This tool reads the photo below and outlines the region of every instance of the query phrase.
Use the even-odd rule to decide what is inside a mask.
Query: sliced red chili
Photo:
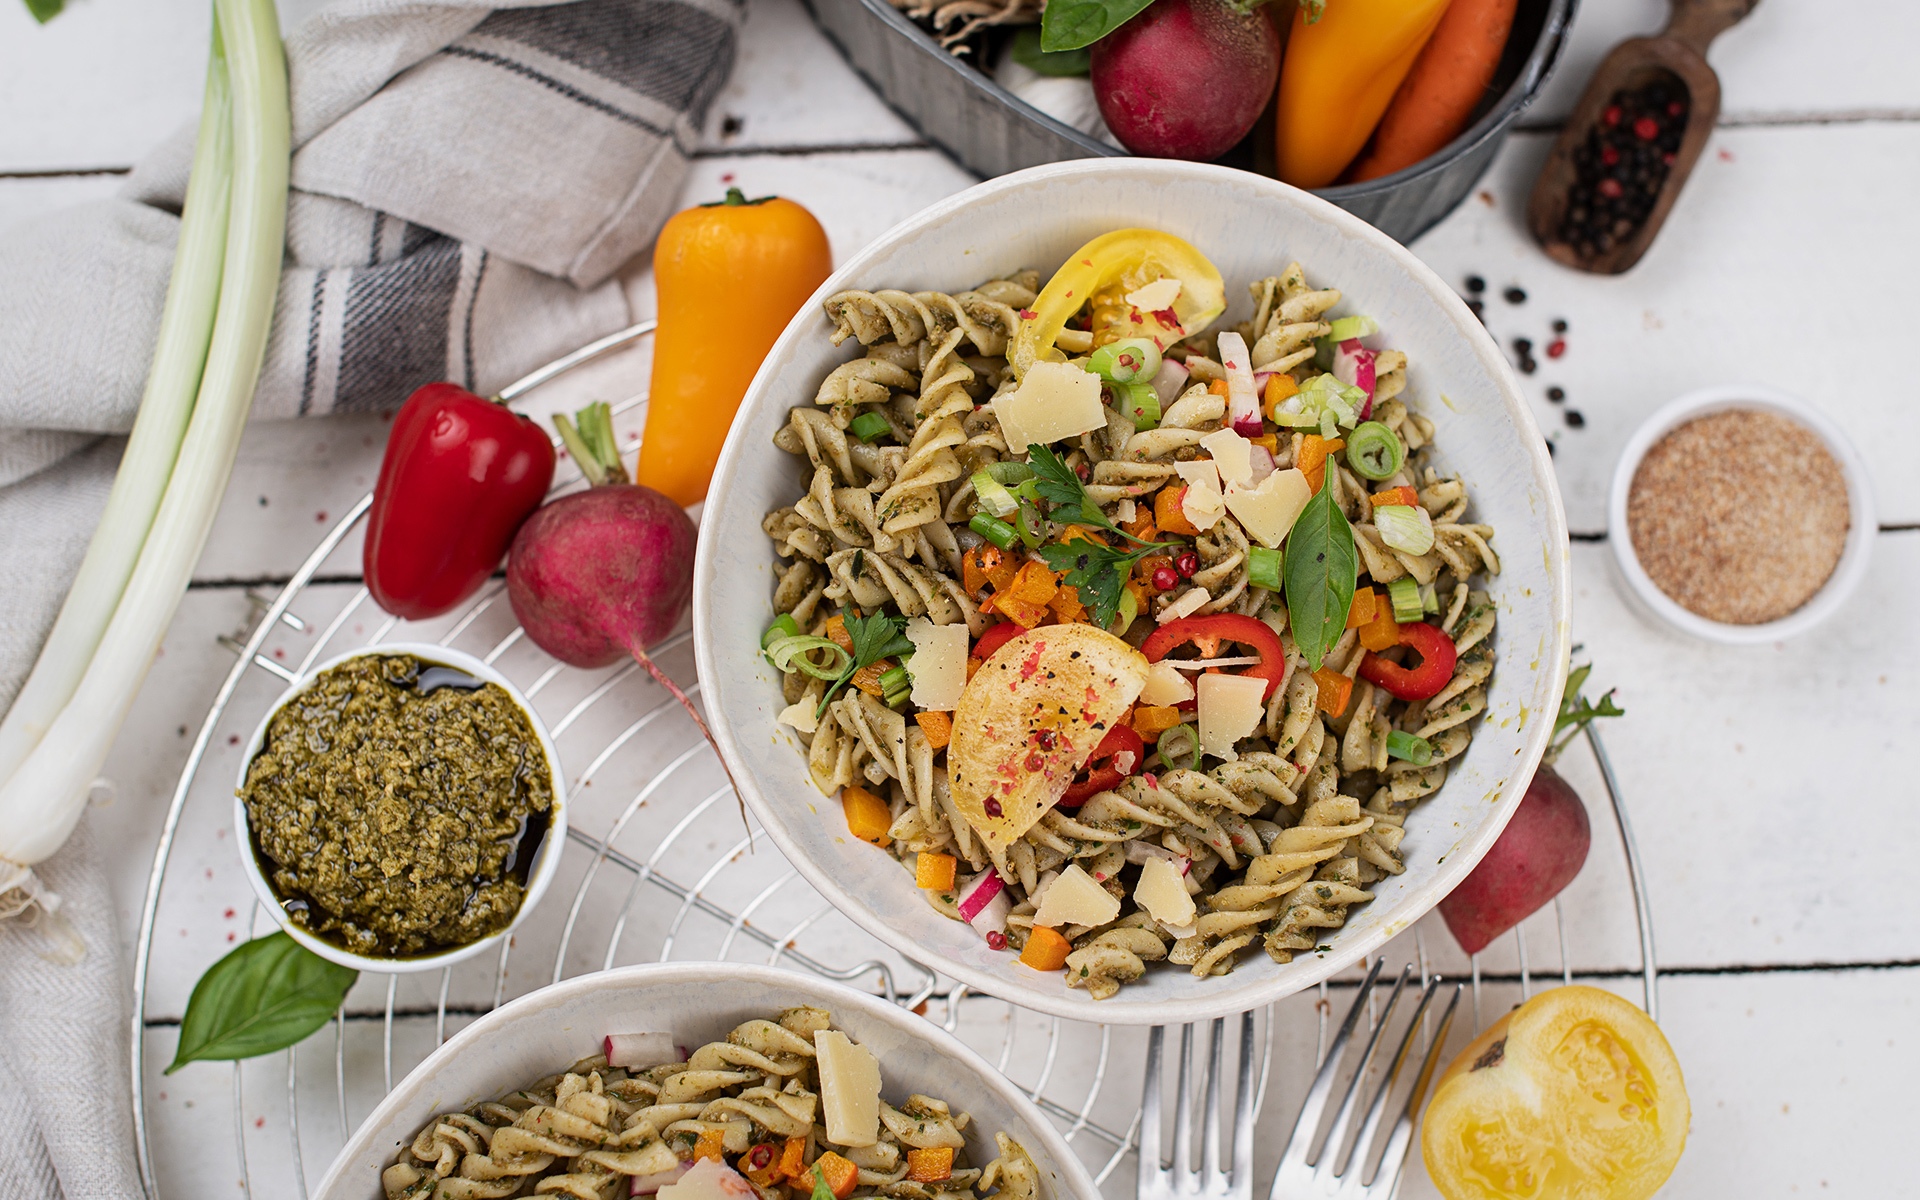
[[[1401,700],[1415,701],[1427,699],[1439,693],[1451,679],[1455,669],[1457,654],[1452,640],[1438,628],[1428,623],[1415,622],[1400,625],[1400,644],[1409,647],[1420,655],[1420,663],[1411,667],[1405,667],[1370,652],[1365,655],[1359,669],[1360,676]]]
[[[1005,621],[992,626],[982,633],[975,643],[971,651],[972,657],[985,661],[1007,642],[1026,631],[1017,622]]]
[[[1144,743],[1137,731],[1125,724],[1114,724],[1094,751],[1080,775],[1063,796],[1058,806],[1064,808],[1076,808],[1097,793],[1116,787],[1125,777],[1138,773],[1144,761]],[[1127,770],[1122,770],[1117,760],[1124,755],[1132,755]]]
[[[1246,647],[1260,657],[1260,662],[1242,669],[1239,673],[1267,681],[1262,699],[1271,697],[1284,676],[1286,658],[1279,637],[1269,624],[1250,616],[1229,613],[1179,619],[1160,626],[1140,648],[1150,662],[1159,662],[1179,647],[1192,643],[1199,651],[1201,657],[1216,657],[1223,642],[1234,642]]]

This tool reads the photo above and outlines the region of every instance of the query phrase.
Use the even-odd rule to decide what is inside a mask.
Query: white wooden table
[[[1588,0],[1559,74],[1471,201],[1413,247],[1448,280],[1488,280],[1487,322],[1497,337],[1546,343],[1553,318],[1569,321],[1568,353],[1523,379],[1556,452],[1572,530],[1577,638],[1629,711],[1607,731],[1645,860],[1660,951],[1662,1022],[1684,1065],[1695,1110],[1689,1149],[1665,1194],[1685,1197],[1902,1194],[1898,1171],[1919,1063],[1920,877],[1909,868],[1920,820],[1910,752],[1920,741],[1920,641],[1911,624],[1920,587],[1920,478],[1908,460],[1919,425],[1908,394],[1920,248],[1909,217],[1920,178],[1920,6],[1902,0],[1768,1],[1714,47],[1726,94],[1721,126],[1653,252],[1626,278],[1593,279],[1550,264],[1523,234],[1518,213],[1553,132],[1598,59],[1616,40],[1661,24],[1661,0]],[[1762,379],[1823,404],[1867,455],[1883,521],[1865,586],[1827,627],[1797,642],[1737,651],[1684,642],[1634,615],[1610,571],[1603,493],[1617,451],[1637,422],[1664,400],[1700,385]],[[118,799],[92,818],[108,840],[124,936],[135,930],[157,828],[189,742],[232,658],[214,639],[251,626],[247,589],[275,590],[337,516],[370,487],[385,429],[375,418],[252,427],[206,556],[110,762]],[[207,41],[203,0],[76,0],[69,14],[37,30],[16,1],[0,8],[0,223],[111,193],[132,161],[195,114]],[[973,181],[874,98],[791,0],[753,0],[734,81],[715,104],[686,202],[715,196],[728,184],[791,196],[814,208],[842,259],[899,219]],[[235,1192],[231,1112],[203,1121],[187,1109],[229,1103],[231,1073],[195,1068],[172,1078],[161,1160],[170,1194]],[[163,937],[155,994],[180,997],[237,929],[219,905],[247,899],[224,830],[184,841],[175,871],[206,883],[205,920]],[[1633,996],[1635,951],[1617,859],[1596,862],[1566,896],[1579,969]],[[644,383],[641,354],[582,379],[541,406]],[[1605,802],[1590,768],[1571,768],[1590,805]],[[629,281],[638,313],[652,310],[643,269]],[[1497,946],[1482,957],[1488,971],[1511,971],[1511,951]],[[289,27],[319,0],[282,0]],[[1260,1128],[1277,1140],[1291,1117],[1268,1113]],[[159,1038],[179,1012],[147,1008]],[[1434,1195],[1417,1168],[1403,1195]],[[1130,1196],[1130,1163],[1106,1190]],[[1499,298],[1514,283],[1529,295],[1518,307]]]

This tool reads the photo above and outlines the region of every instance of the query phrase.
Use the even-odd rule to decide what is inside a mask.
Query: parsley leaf
[[[822,714],[837,692],[860,670],[882,659],[912,652],[913,644],[904,634],[905,618],[880,614],[863,617],[849,611],[843,620],[852,646],[852,658],[848,665],[827,689],[816,711],[816,716]]]
[[[1115,621],[1128,575],[1140,558],[1157,551],[1176,551],[1182,548],[1177,542],[1147,542],[1117,527],[1092,500],[1074,471],[1049,447],[1036,443],[1028,446],[1037,494],[1051,505],[1076,511],[1081,522],[1112,532],[1132,543],[1135,549],[1120,550],[1080,536],[1065,543],[1037,547],[1037,552],[1052,571],[1066,573],[1062,582],[1075,588],[1082,602],[1092,609],[1097,626],[1105,629]],[[1056,521],[1070,515],[1056,511],[1050,514]]]

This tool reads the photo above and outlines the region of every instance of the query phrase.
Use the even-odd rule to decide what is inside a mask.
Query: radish
[[[1280,40],[1265,10],[1244,11],[1223,0],[1159,0],[1092,46],[1091,79],[1102,116],[1113,133],[1133,154],[1200,161],[1215,159],[1246,136],[1275,92],[1280,62]]]
[[[1364,421],[1370,417],[1376,378],[1376,354],[1363,347],[1356,337],[1339,342],[1334,351],[1332,373],[1341,383],[1356,387],[1365,393],[1366,399],[1358,411],[1359,419]]]
[[[679,1052],[670,1034],[657,1032],[609,1033],[603,1040],[603,1052],[611,1067],[638,1069],[685,1060],[685,1055]]]
[[[1217,343],[1228,386],[1229,409],[1226,418],[1234,432],[1249,438],[1259,437],[1263,433],[1256,389],[1249,350],[1241,334],[1231,331],[1223,331],[1217,335]]]
[[[963,887],[958,906],[961,916],[991,943],[994,933],[1003,936],[1007,918],[1010,914],[1011,904],[1002,879],[990,869]]]
[[[1185,364],[1173,359],[1163,359],[1160,368],[1151,382],[1163,412],[1176,401],[1189,382],[1190,373]]]
[[[615,443],[609,406],[600,402],[577,413],[578,427],[561,415],[555,418],[563,440],[593,487],[561,497],[541,507],[521,526],[510,547],[506,579],[511,608],[530,640],[569,666],[603,668],[629,655],[679,702],[718,754],[718,746],[699,711],[680,688],[648,655],[646,648],[669,635],[690,602],[697,529],[682,509],[662,493],[629,482]]]

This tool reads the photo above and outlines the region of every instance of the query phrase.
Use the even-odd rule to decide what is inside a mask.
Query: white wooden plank
[[[1510,354],[1514,337],[1532,339],[1539,371],[1522,379],[1543,429],[1557,445],[1557,466],[1573,530],[1600,531],[1615,456],[1640,422],[1668,400],[1702,386],[1747,380],[1770,384],[1820,404],[1866,457],[1883,523],[1920,522],[1920,479],[1908,468],[1900,439],[1886,435],[1912,421],[1901,391],[1816,366],[1819,346],[1903,346],[1910,338],[1912,281],[1920,271],[1920,243],[1907,234],[1901,207],[1887,200],[1910,191],[1920,153],[1920,122],[1718,130],[1660,236],[1642,262],[1624,276],[1596,277],[1545,260],[1523,227],[1524,206],[1550,138],[1540,133],[1512,137],[1474,198],[1414,244],[1416,252],[1457,288],[1473,273],[1487,279],[1487,325]],[[1547,357],[1555,317],[1570,321],[1565,357]],[[1499,294],[1513,284],[1525,289],[1525,305],[1510,305]],[[1546,403],[1545,391],[1556,384],[1568,393],[1564,406]],[[1564,425],[1568,408],[1584,415],[1584,429]]]

